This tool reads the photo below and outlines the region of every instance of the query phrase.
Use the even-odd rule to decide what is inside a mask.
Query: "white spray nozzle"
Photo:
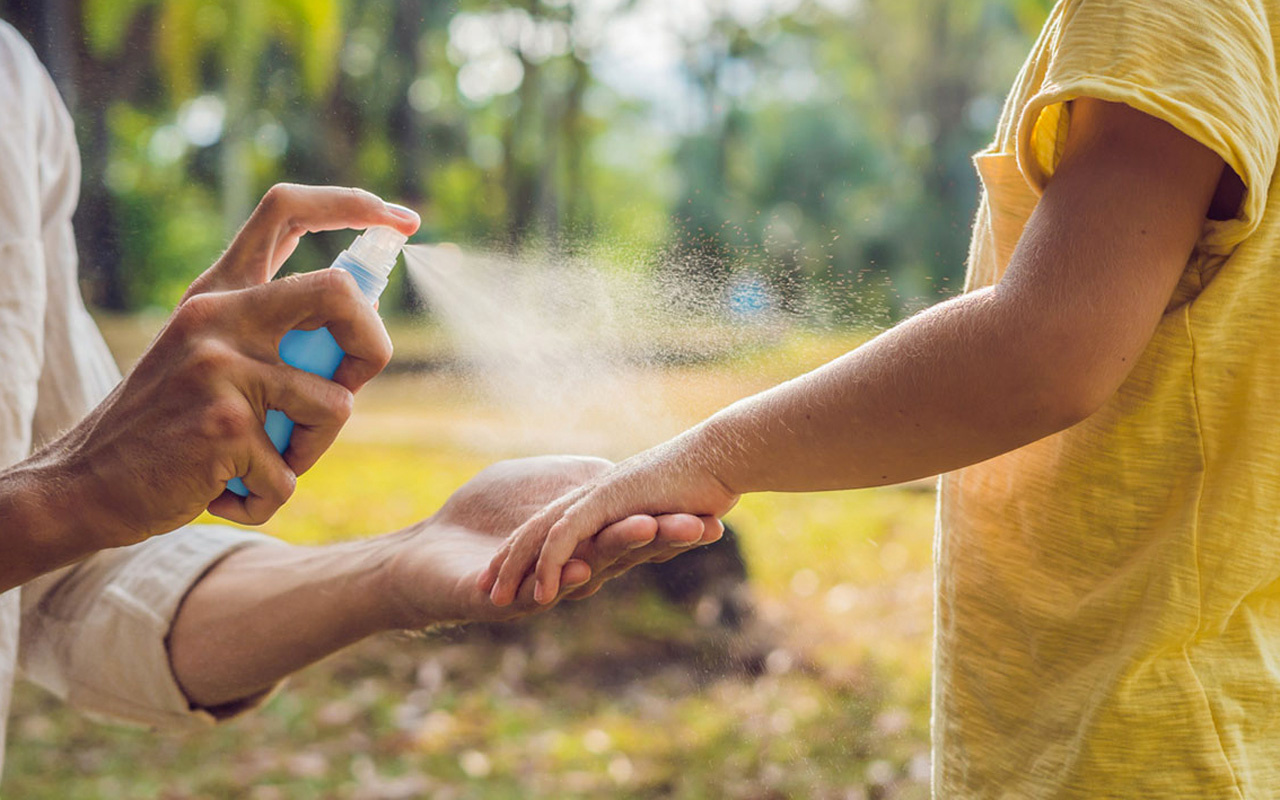
[[[372,226],[359,236],[348,249],[349,254],[380,277],[385,278],[390,274],[401,250],[408,240],[408,236],[392,228],[383,226]]]

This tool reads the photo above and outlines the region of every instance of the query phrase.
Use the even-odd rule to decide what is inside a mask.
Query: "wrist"
[[[351,613],[354,625],[360,629],[359,638],[381,632],[402,629],[404,616],[393,564],[396,552],[394,534],[323,549],[344,565],[346,576],[344,582],[344,605]]]
[[[370,599],[375,606],[367,612],[379,631],[392,631],[418,629],[436,624],[434,620],[426,619],[421,609],[412,600],[414,594],[406,584],[407,574],[402,564],[404,551],[412,537],[407,529],[368,540],[370,569],[362,580],[364,597]]]
[[[145,516],[137,506],[120,508],[117,497],[123,472],[126,476],[132,472],[101,453],[90,452],[89,436],[98,423],[99,414],[96,410],[79,424],[23,462],[46,489],[46,499],[52,502],[52,519],[66,524],[64,534],[87,553],[134,543],[145,537],[132,530],[130,522]]]
[[[681,461],[690,465],[706,479],[711,481],[728,495],[735,498],[749,490],[739,487],[743,477],[735,473],[742,460],[739,444],[720,415],[715,415],[690,430],[676,440],[680,449]]]
[[[385,598],[386,627],[395,630],[419,630],[477,620],[476,611],[490,609],[488,596],[481,597],[475,586],[479,574],[459,565],[466,562],[485,563],[492,554],[492,545],[485,541],[488,537],[432,517],[417,524],[379,538],[386,548],[381,596]],[[478,610],[473,604],[481,599]]]
[[[6,590],[86,556],[98,549],[84,534],[80,522],[84,513],[80,495],[80,483],[74,471],[56,459],[37,456],[0,473],[0,519],[4,520],[4,541],[1,547],[0,591]]]

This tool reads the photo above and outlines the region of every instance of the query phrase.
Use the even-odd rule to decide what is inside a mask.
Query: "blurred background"
[[[494,0],[450,3],[401,0],[0,0],[0,16],[24,33],[51,72],[75,117],[85,172],[77,221],[84,293],[123,366],[136,357],[191,280],[212,262],[270,184],[280,181],[358,185],[423,212],[422,242],[450,242],[511,257],[618,265],[697,287],[699,315],[746,328],[766,308],[769,335],[731,336],[691,357],[647,359],[644,381],[666,392],[661,424],[599,450],[615,458],[676,431],[723,405],[838,355],[896,319],[959,290],[978,187],[969,156],[989,142],[1005,94],[1049,9],[1051,0]],[[159,736],[87,723],[32,689],[19,696],[3,792],[19,798],[386,798],[405,797],[870,798],[927,797],[932,495],[931,484],[863,492],[748,498],[730,519],[738,536],[694,564],[649,575],[531,624],[370,641],[302,674],[259,715],[201,735]],[[436,308],[400,271],[381,305],[397,345],[397,362],[362,395],[351,426],[269,529],[296,542],[315,542],[392,530],[429,514],[467,477],[496,458],[533,453],[518,411],[475,389]],[[309,236],[288,268],[325,267],[350,234]]]

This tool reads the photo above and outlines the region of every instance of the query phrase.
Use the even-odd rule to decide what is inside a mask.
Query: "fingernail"
[[[420,221],[420,215],[412,209],[402,205],[394,203],[384,202],[385,207],[394,214],[404,218],[416,221]]]
[[[652,540],[647,541],[637,541],[630,544],[627,547],[628,550],[635,550],[643,547],[650,543]]]

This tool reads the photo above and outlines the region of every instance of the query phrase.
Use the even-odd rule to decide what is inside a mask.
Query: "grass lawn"
[[[261,712],[208,731],[177,734],[132,730],[84,720],[32,686],[19,687],[10,732],[3,797],[64,800],[126,798],[623,798],[927,798],[932,495],[927,485],[818,495],[761,495],[745,498],[732,515],[749,569],[753,618],[739,631],[708,623],[697,606],[670,605],[641,576],[543,617],[515,625],[379,637],[342,652],[296,676]],[[385,374],[362,393],[352,422],[332,451],[300,481],[298,493],[266,529],[292,542],[315,543],[396,529],[432,513],[456,486],[494,459],[603,440],[602,453],[616,458],[671,433],[722,405],[846,350],[852,338],[790,334],[753,350],[704,364],[650,369],[643,375],[647,401],[663,403],[659,421],[607,439],[540,437],[523,415],[493,402],[457,371]],[[147,323],[107,319],[105,328],[125,361],[146,339]],[[440,345],[433,333],[407,325],[392,332],[401,353],[420,358]]]

